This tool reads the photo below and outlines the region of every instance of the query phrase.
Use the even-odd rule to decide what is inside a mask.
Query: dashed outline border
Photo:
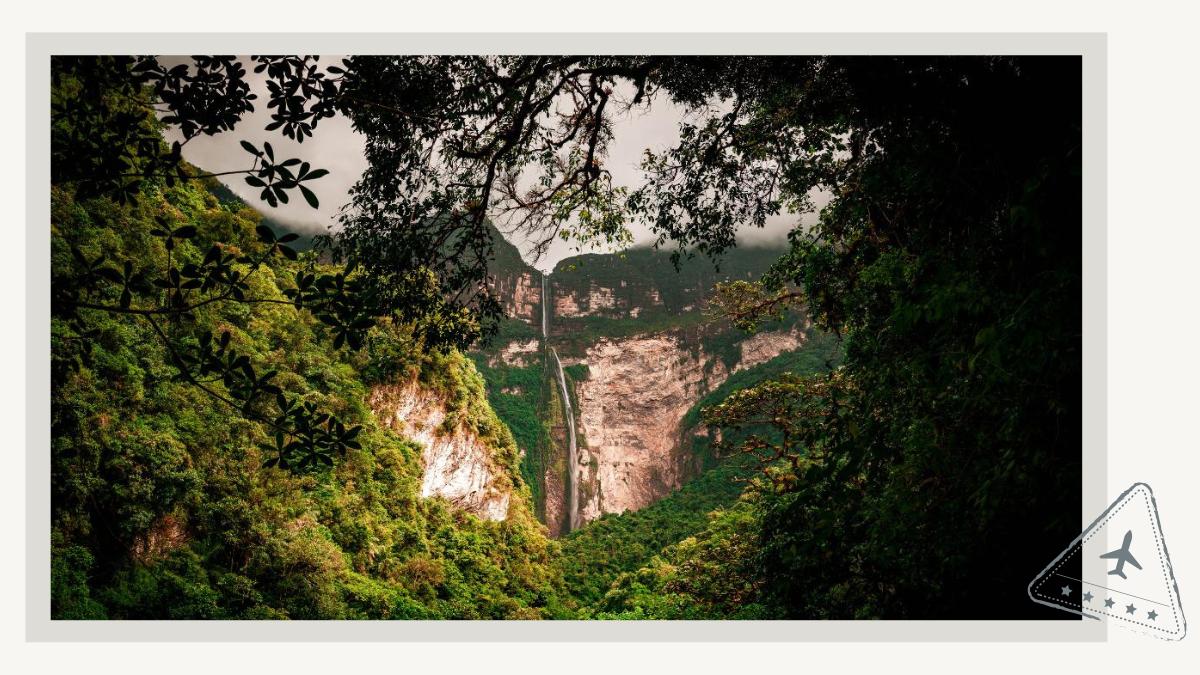
[[[1143,626],[1157,632],[1149,633],[1159,639],[1180,640],[1186,635],[1186,619],[1182,609],[1181,597],[1161,530],[1161,524],[1152,490],[1148,484],[1139,482],[1134,484],[1121,495],[1061,553],[1032,580],[1027,589],[1030,599],[1039,604],[1078,614],[1087,618],[1098,619],[1093,613],[1105,615],[1126,623]],[[1152,524],[1165,584],[1171,595],[1171,607],[1177,628],[1177,632],[1171,632],[1159,626],[1129,619],[1103,610],[1084,609],[1081,602],[1078,609],[1068,605],[1074,601],[1065,602],[1039,592],[1043,585],[1064,563],[1081,550],[1084,543],[1091,539],[1108,521],[1133,500],[1133,493],[1139,489]]]

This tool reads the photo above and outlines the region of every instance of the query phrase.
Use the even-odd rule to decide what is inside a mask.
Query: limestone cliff
[[[494,276],[492,286],[495,293],[501,298],[505,314],[511,318],[530,323],[540,316],[541,306],[541,275],[530,271],[525,271],[520,273],[499,275]]]
[[[489,359],[489,363],[493,368],[500,364],[517,367],[525,367],[536,361],[540,356],[541,343],[537,338],[525,340],[514,340],[504,343]]]
[[[531,325],[539,324],[542,311],[542,272],[525,263],[518,249],[506,239],[499,230],[489,225],[493,240],[493,258],[488,266],[489,286],[491,290],[499,299],[505,314],[508,318]]]
[[[764,332],[753,335],[738,344],[740,358],[732,368],[732,373],[747,369],[768,361],[784,352],[797,349],[804,344],[805,335],[798,326],[784,332]],[[806,321],[803,327],[807,328],[811,325]]]
[[[492,449],[461,423],[446,430],[447,406],[442,396],[425,388],[414,381],[403,385],[381,385],[373,390],[369,402],[377,418],[390,428],[423,446],[424,471],[420,495],[425,498],[441,496],[456,506],[488,520],[498,521],[506,519],[512,495],[511,483],[501,477],[502,470],[495,467],[492,458]]]
[[[585,290],[568,288],[555,288],[551,302],[555,317],[568,319],[592,316],[624,317],[635,318],[647,308],[659,307],[663,305],[660,293],[654,288],[647,288],[636,294],[619,292],[628,285],[615,288],[598,285],[592,281]]]
[[[794,330],[759,334],[743,343],[742,357],[730,368],[719,358],[688,342],[683,334],[676,332],[617,339],[601,338],[586,354],[587,377],[576,383],[581,439],[578,466],[574,467],[580,489],[580,517],[585,523],[603,514],[643,508],[672,491],[693,475],[695,469],[680,421],[703,396],[721,384],[733,372],[747,368],[799,347],[803,343],[804,333]]]
[[[559,261],[551,275],[550,307],[556,321],[551,324],[551,335],[562,336],[588,323],[584,319],[654,319],[679,318],[701,308],[717,282],[755,278],[780,255],[779,249],[733,249],[717,264],[705,258],[682,259],[677,269],[668,253],[651,249],[635,249],[616,254],[585,254]]]

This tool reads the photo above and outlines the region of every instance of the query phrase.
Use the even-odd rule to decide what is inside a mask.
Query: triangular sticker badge
[[[1186,634],[1186,624],[1172,567],[1168,555],[1153,494],[1148,485],[1139,482],[1124,493],[1029,584],[1029,596],[1036,602],[1095,619],[1113,621],[1127,628],[1163,639],[1178,640]]]

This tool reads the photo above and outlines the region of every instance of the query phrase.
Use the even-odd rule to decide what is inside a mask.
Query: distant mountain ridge
[[[269,227],[277,237],[291,233],[298,235],[298,239],[289,246],[300,251],[308,250],[313,247],[315,238],[318,234],[287,224],[266,214],[260,205],[252,205],[247,202],[221,181],[215,178],[208,178],[203,181],[206,189],[216,197],[221,203],[226,205],[247,206],[257,211],[261,216],[261,223]]]

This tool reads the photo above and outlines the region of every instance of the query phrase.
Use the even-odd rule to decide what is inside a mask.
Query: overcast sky
[[[207,171],[218,172],[249,168],[252,157],[239,146],[239,141],[245,139],[260,147],[264,140],[270,141],[278,158],[297,157],[330,171],[329,175],[308,184],[319,197],[320,208],[314,210],[302,199],[294,199],[273,209],[258,198],[258,190],[249,187],[240,175],[224,177],[224,182],[251,205],[300,230],[318,233],[331,226],[336,229],[338,212],[350,201],[348,192],[366,167],[363,136],[354,131],[349,120],[340,115],[320,121],[313,136],[301,144],[264,128],[270,121],[266,100],[265,75],[248,72],[247,79],[258,96],[255,112],[245,115],[233,132],[196,138],[185,146],[183,154],[188,161]],[[660,96],[648,112],[614,117],[614,136],[606,165],[618,185],[637,186],[643,179],[639,166],[644,149],[662,150],[678,142],[678,124],[684,118],[682,110]],[[771,219],[765,229],[745,228],[739,233],[739,244],[782,243],[786,234],[797,221],[794,215],[784,215]],[[546,272],[560,260],[578,252],[573,244],[557,240],[540,260],[530,262]],[[635,223],[630,226],[636,244],[653,241],[654,237],[646,227]],[[339,57],[322,57],[321,62],[335,62]],[[521,242],[514,242],[524,250]]]

